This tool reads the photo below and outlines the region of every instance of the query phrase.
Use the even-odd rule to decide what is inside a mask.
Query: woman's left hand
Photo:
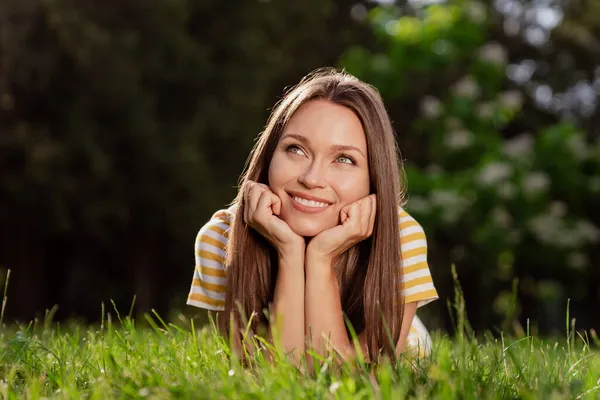
[[[340,212],[340,220],[341,224],[320,233],[313,238],[308,244],[306,257],[330,262],[350,248],[361,241],[371,236],[374,226],[376,211],[376,196],[372,194],[347,205],[342,208]]]

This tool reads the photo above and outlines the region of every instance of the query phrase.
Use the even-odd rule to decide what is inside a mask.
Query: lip
[[[305,194],[300,192],[289,191],[287,192],[292,198],[295,196],[308,200],[316,201],[319,202],[326,203],[331,206],[332,202],[325,199]]]
[[[291,203],[294,208],[301,212],[311,214],[315,214],[320,213],[327,210],[332,203],[329,201],[316,197],[303,194],[296,192],[287,192],[290,197]],[[295,196],[300,197],[304,199],[321,202],[328,204],[326,207],[313,207],[302,204],[298,202],[293,198]]]

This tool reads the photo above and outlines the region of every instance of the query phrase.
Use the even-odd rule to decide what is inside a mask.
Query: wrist
[[[317,271],[321,275],[331,275],[333,272],[333,257],[325,253],[315,251],[307,250],[305,257],[305,269],[312,272]]]
[[[300,260],[303,264],[305,256],[305,246],[304,242],[299,242],[293,243],[287,245],[283,245],[278,247],[278,256],[280,260],[285,260],[287,261]]]
[[[316,284],[324,290],[324,288],[330,288],[335,291],[339,291],[337,277],[332,259],[324,256],[312,256],[310,258],[307,254],[304,265],[306,282],[312,282],[312,285]]]
[[[306,249],[306,261],[312,264],[326,264],[331,265],[333,261],[333,256],[316,248],[309,243]]]

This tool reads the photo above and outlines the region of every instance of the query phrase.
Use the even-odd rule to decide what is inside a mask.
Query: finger
[[[361,206],[360,202],[355,202],[350,205],[348,212],[347,225],[353,235],[359,235],[361,230]]]
[[[346,221],[348,218],[348,211],[351,205],[351,204],[344,206],[340,211],[340,223],[343,225]]]
[[[256,184],[261,190],[261,194],[264,193],[268,193],[271,204],[268,206],[272,208],[271,209],[273,214],[278,215],[280,214],[281,206],[281,201],[279,197],[271,191],[270,187],[266,184],[256,183]]]
[[[281,212],[281,199],[275,194],[271,192],[269,193],[271,193],[273,197],[273,201],[271,206],[273,214],[279,216]]]
[[[376,217],[377,204],[377,200],[375,195],[368,196],[371,198],[371,209],[369,221],[369,225],[368,236],[372,235],[374,229],[374,225]]]
[[[367,237],[369,233],[369,226],[372,210],[372,197],[368,196],[361,200],[360,207],[360,233],[362,237]]]
[[[251,187],[249,193],[249,203],[250,207],[249,212],[249,219],[252,220],[257,209],[261,194],[266,190],[258,184],[254,183]]]
[[[264,221],[266,217],[273,215],[273,212],[271,207],[274,201],[273,197],[277,197],[267,190],[264,190],[260,195],[258,201],[256,209],[256,217],[263,221]]]

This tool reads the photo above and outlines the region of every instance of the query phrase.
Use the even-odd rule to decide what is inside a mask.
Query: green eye
[[[337,158],[338,162],[349,164],[355,165],[355,161],[352,157],[343,155]]]
[[[299,147],[295,145],[291,145],[286,148],[286,152],[288,152],[300,155],[304,155],[304,154],[303,150]]]

